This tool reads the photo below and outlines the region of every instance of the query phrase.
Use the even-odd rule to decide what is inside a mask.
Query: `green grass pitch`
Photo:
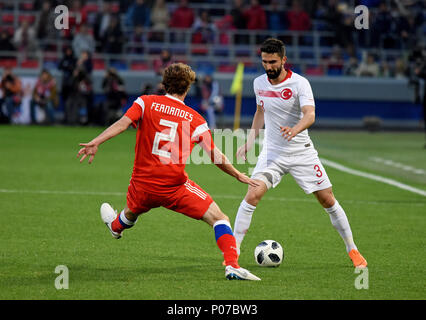
[[[126,231],[122,239],[114,240],[100,220],[99,209],[102,202],[108,202],[120,210],[125,204],[125,194],[133,165],[135,130],[130,130],[101,146],[93,164],[80,164],[76,157],[79,142],[86,142],[101,132],[102,128],[79,128],[0,126],[0,299],[264,299],[271,300],[294,299],[426,299],[425,264],[426,197],[385,184],[345,173],[326,166],[337,198],[347,212],[357,246],[368,261],[368,289],[357,290],[354,285],[357,275],[345,251],[344,245],[324,211],[311,195],[305,195],[290,176],[286,176],[277,188],[269,191],[256,210],[252,225],[243,244],[240,264],[263,279],[259,282],[226,281],[220,253],[215,243],[213,231],[207,224],[161,208],[153,210],[141,217],[133,229]],[[423,147],[425,137],[420,133],[394,133],[330,132],[311,130],[311,137],[321,156],[352,168],[394,179],[420,189],[426,190],[426,151]],[[224,212],[230,217],[233,224],[238,206],[247,189],[212,165],[192,165],[186,166],[189,176],[211,194]],[[253,255],[254,247],[264,239],[275,239],[283,245],[286,258],[280,268],[263,268],[256,265]],[[55,289],[55,267],[63,264],[69,269],[69,290]],[[394,161],[387,164],[374,161],[373,157]],[[237,165],[238,169],[248,172],[248,165]],[[404,169],[394,163],[404,164]]]

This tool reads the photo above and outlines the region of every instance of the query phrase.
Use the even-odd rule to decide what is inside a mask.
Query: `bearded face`
[[[286,57],[282,58],[276,53],[268,53],[262,52],[261,57],[262,55],[262,64],[264,68],[268,78],[271,80],[274,80],[278,78],[281,74],[283,70],[286,59]]]
[[[269,79],[273,80],[278,78],[282,71],[283,67],[282,64],[281,66],[275,69],[272,68],[266,71],[266,73]]]

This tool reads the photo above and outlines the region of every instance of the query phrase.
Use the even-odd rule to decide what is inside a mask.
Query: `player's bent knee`
[[[316,196],[321,205],[325,208],[329,208],[333,206],[335,204],[335,200],[336,201],[331,188],[323,190],[322,190],[316,193]]]
[[[249,187],[249,189],[246,195],[245,200],[245,201],[251,205],[255,206],[259,203],[267,189],[265,190],[261,187]]]
[[[210,206],[206,213],[203,215],[202,220],[209,224],[209,225],[213,226],[217,221],[222,220],[230,221],[229,217],[223,213],[215,202],[213,202]]]

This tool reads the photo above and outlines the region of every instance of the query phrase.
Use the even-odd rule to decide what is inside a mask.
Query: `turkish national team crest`
[[[286,88],[281,91],[281,97],[285,100],[287,100],[291,98],[293,93],[292,93],[291,89],[287,88]]]

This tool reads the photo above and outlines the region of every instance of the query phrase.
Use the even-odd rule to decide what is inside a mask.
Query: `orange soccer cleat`
[[[367,263],[366,259],[362,256],[358,250],[353,249],[349,252],[349,256],[351,259],[355,268],[365,268],[367,267]]]

